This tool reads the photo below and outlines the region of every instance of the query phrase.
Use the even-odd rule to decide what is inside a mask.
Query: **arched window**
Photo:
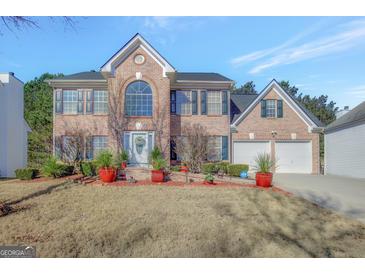
[[[149,84],[143,81],[138,80],[129,84],[127,87],[125,97],[125,111],[127,116],[152,116],[152,90]]]

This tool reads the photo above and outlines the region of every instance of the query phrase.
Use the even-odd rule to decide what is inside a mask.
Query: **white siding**
[[[27,163],[27,127],[23,117],[24,110],[23,87],[23,83],[8,73],[0,74],[0,121],[0,177],[14,177],[14,169],[25,167]]]
[[[331,133],[325,135],[325,173],[328,174],[361,178],[365,178],[365,124],[341,130]]]

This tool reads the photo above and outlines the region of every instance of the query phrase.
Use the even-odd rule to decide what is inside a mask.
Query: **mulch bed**
[[[216,181],[212,184],[211,183],[199,182],[186,183],[182,182],[170,181],[158,183],[153,182],[149,180],[139,180],[135,183],[130,183],[127,181],[118,181],[110,183],[104,183],[99,180],[95,180],[87,185],[102,186],[109,186],[126,187],[143,186],[147,185],[160,186],[164,186],[187,187],[201,187],[222,188],[220,187],[229,188],[241,188],[239,187],[254,188],[261,189],[267,191],[271,191],[283,194],[288,196],[293,195],[289,192],[287,192],[279,188],[274,186],[269,188],[265,188],[259,187],[254,184],[248,184],[228,182],[224,182]]]

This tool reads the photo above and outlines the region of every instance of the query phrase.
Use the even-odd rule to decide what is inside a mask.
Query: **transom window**
[[[107,91],[99,90],[94,90],[94,113],[107,113],[108,111],[108,95]]]
[[[276,109],[275,100],[266,100],[266,117],[275,118],[276,116]]]
[[[63,113],[70,114],[77,114],[78,110],[78,91],[74,90],[64,90],[63,93]]]
[[[192,99],[192,95],[191,91],[176,91],[176,113],[182,115],[191,115],[192,113],[192,103],[191,105]]]
[[[207,106],[208,114],[211,115],[221,115],[222,113],[222,105],[221,92],[219,91],[208,91],[207,94]]]
[[[103,150],[107,149],[108,143],[108,137],[106,136],[93,136],[92,142],[93,152],[94,159],[98,153]]]
[[[125,104],[126,116],[152,116],[152,90],[149,84],[143,81],[138,80],[129,84],[126,90]]]

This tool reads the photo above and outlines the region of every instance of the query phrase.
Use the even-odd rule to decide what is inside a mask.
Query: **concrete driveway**
[[[359,220],[365,223],[365,180],[342,177],[326,175],[289,174],[274,174],[274,185],[313,202],[323,207],[331,209],[348,216]]]

